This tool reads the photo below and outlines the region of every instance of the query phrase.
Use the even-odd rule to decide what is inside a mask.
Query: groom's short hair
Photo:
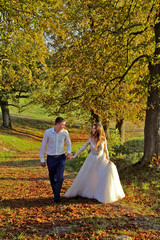
[[[55,125],[58,123],[60,123],[64,121],[65,121],[65,119],[61,117],[57,117],[55,120]]]

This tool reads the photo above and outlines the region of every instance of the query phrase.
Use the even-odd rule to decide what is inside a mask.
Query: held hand
[[[46,163],[45,162],[41,162],[41,166],[44,167],[46,166]]]
[[[69,160],[71,159],[71,154],[67,153],[66,159]]]
[[[76,157],[73,156],[72,155],[70,159],[72,160]]]

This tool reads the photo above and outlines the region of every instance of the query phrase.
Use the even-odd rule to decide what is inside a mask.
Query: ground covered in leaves
[[[160,193],[159,174],[159,168],[153,166],[145,169],[139,166],[132,166],[120,170],[120,176],[126,197],[122,200],[112,204],[102,204],[93,199],[87,199],[79,197],[68,199],[64,198],[63,195],[71,184],[75,176],[75,172],[66,167],[64,177],[64,181],[62,189],[62,201],[58,204],[53,203],[53,197],[49,181],[47,168],[40,167],[39,160],[39,148],[34,148],[21,151],[12,151],[15,149],[9,149],[5,150],[13,153],[0,161],[0,179],[1,183],[0,194],[0,239],[80,239],[113,239],[118,236],[125,235],[137,240],[148,239],[159,239],[160,235],[159,206]],[[34,137],[34,141],[40,141],[41,139]],[[9,133],[15,135],[14,130]],[[1,145],[1,149],[5,147]]]

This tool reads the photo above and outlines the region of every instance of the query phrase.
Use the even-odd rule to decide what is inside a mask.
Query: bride
[[[90,153],[86,159],[74,181],[70,187],[64,195],[64,197],[73,197],[78,196],[97,199],[100,203],[111,203],[123,198],[125,195],[121,185],[117,169],[114,163],[110,161],[107,147],[107,143],[104,131],[102,125],[98,123],[93,125],[92,132],[90,137],[82,148],[80,148],[78,152],[70,158],[73,159],[76,157],[86,149],[89,144],[90,146]]]

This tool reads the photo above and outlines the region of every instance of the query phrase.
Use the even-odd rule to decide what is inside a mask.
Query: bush
[[[119,133],[119,132],[116,128],[115,132],[112,132],[107,142],[109,154],[110,158],[111,157],[116,155],[115,149],[120,147],[121,145],[121,141]]]
[[[114,152],[117,154],[115,155],[122,154],[130,154],[139,153],[143,152],[144,143],[144,139],[142,138],[138,138],[136,139],[132,139],[123,143],[124,144],[117,144],[113,146],[114,150]]]

